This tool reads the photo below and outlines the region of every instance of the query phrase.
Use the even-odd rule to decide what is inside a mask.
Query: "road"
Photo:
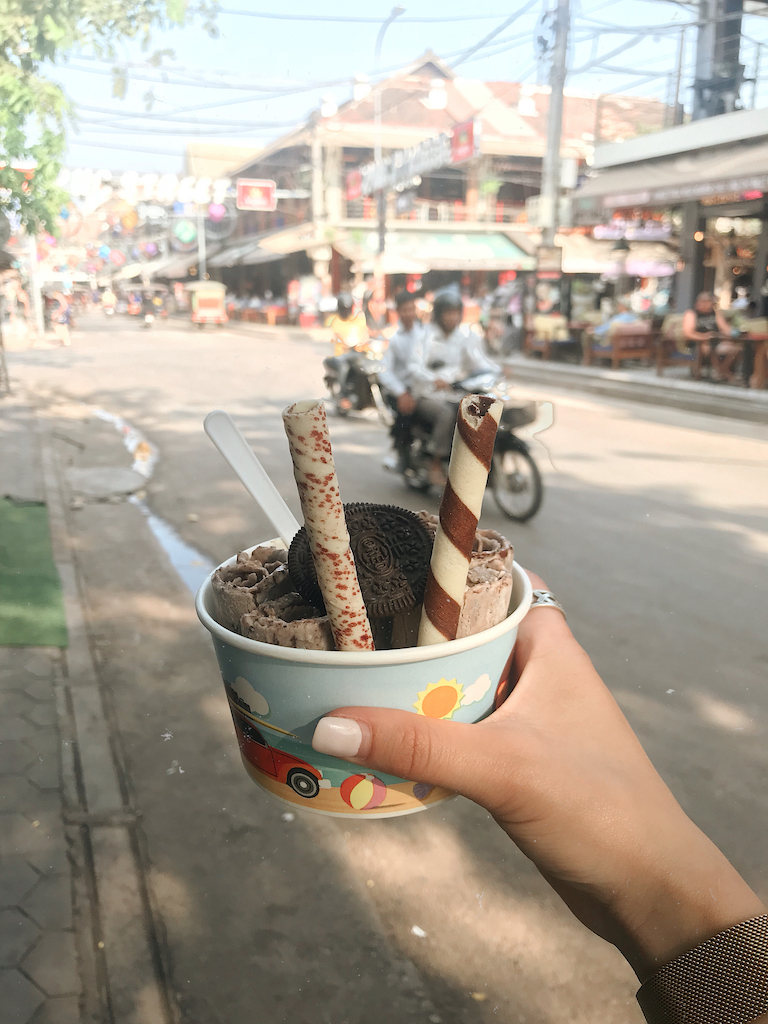
[[[634,1000],[635,979],[617,952],[582,929],[483,811],[462,799],[416,817],[355,825],[301,813],[285,821],[285,808],[253,787],[239,764],[213,655],[191,609],[191,600],[133,505],[98,503],[70,513],[87,591],[90,626],[132,798],[142,813],[152,892],[182,1017],[191,1024],[429,1021],[628,1024],[643,1020]],[[768,555],[768,427],[527,386],[519,394],[553,399],[557,420],[535,452],[545,477],[545,504],[533,522],[520,527],[500,517],[489,497],[482,519],[511,538],[520,563],[541,573],[567,609],[569,621],[683,806],[728,855],[764,899],[768,898],[768,871],[763,853],[768,837],[768,767],[765,621]],[[236,327],[199,333],[180,323],[143,332],[134,324],[91,320],[75,333],[71,350],[45,348],[9,354],[12,374],[35,392],[58,424],[60,450],[78,465],[129,464],[113,428],[87,415],[93,405],[118,414],[143,431],[161,453],[146,502],[192,546],[216,562],[270,534],[267,524],[201,430],[202,418],[212,407],[230,410],[295,513],[299,509],[279,413],[291,400],[320,394],[323,346],[296,331]],[[333,444],[344,498],[437,509],[435,500],[412,495],[380,467],[389,439],[376,421],[332,421]]]

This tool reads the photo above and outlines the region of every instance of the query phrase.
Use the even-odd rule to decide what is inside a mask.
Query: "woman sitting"
[[[701,345],[702,356],[709,357],[711,368],[711,380],[735,383],[733,365],[742,350],[742,345],[733,339],[734,333],[720,310],[716,308],[713,296],[708,292],[702,292],[697,297],[693,308],[686,311],[683,320],[683,334],[690,345],[697,343]]]

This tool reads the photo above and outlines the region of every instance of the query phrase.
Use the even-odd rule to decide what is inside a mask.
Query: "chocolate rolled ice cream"
[[[212,580],[219,622],[227,628],[248,638],[285,647],[325,650],[336,649],[304,536],[298,535],[291,547],[291,573],[288,550],[264,545],[238,555],[235,562],[216,571]],[[374,626],[377,649],[400,648],[415,645],[423,589],[438,517],[424,511],[416,514],[389,506],[355,504],[344,508],[369,616]],[[507,616],[512,590],[513,549],[508,540],[494,530],[476,530],[459,623],[457,638],[469,636],[498,624]],[[386,536],[400,563],[396,572],[383,556],[381,547],[373,542]],[[389,602],[384,600],[383,587],[385,580],[394,594]],[[372,568],[383,565],[388,570],[375,579]],[[410,542],[404,533],[411,523],[415,527]],[[422,573],[415,564],[416,559],[423,560]],[[403,593],[410,595],[411,601],[403,601]]]

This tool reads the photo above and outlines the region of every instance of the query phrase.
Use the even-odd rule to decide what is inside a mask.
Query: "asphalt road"
[[[462,799],[410,819],[353,824],[301,814],[286,822],[283,806],[256,789],[240,767],[209,641],[195,620],[189,595],[156,545],[135,506],[90,503],[70,516],[86,583],[91,625],[132,795],[142,814],[158,915],[183,1016],[190,1024],[430,1021],[629,1024],[643,1020],[634,1001],[635,979],[617,952],[583,930],[483,811]],[[767,900],[768,788],[766,609],[768,605],[768,427],[526,386],[519,393],[553,399],[557,420],[534,451],[545,476],[545,503],[533,522],[520,527],[499,516],[489,496],[482,521],[511,537],[518,561],[543,575],[564,604],[571,624],[683,806]],[[293,399],[320,395],[323,346],[298,332],[245,328],[199,332],[183,324],[150,331],[94,318],[73,334],[73,348],[10,352],[11,371],[48,405],[62,432],[61,449],[77,466],[129,464],[112,427],[87,416],[87,406],[100,406],[138,426],[159,449],[160,461],[146,492],[148,504],[194,547],[216,562],[270,534],[265,521],[201,430],[204,414],[218,406],[233,413],[294,512],[299,510],[279,412]],[[389,441],[377,421],[332,420],[332,435],[343,498],[436,508],[436,501],[411,494],[380,466]]]

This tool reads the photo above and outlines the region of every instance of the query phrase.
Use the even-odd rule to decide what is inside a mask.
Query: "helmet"
[[[342,319],[346,319],[351,314],[354,304],[354,300],[351,294],[347,293],[340,293],[337,298],[337,312],[341,315]]]
[[[433,306],[432,317],[433,321],[438,322],[444,312],[451,310],[463,310],[463,301],[460,292],[454,287],[447,287],[438,291],[435,296]]]

